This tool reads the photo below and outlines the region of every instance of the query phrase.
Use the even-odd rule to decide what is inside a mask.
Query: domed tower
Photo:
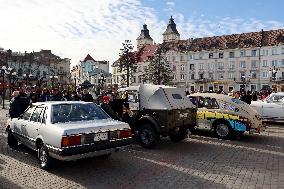
[[[178,40],[180,39],[180,35],[176,28],[176,25],[173,18],[172,19],[172,15],[171,18],[169,20],[169,25],[168,23],[166,31],[163,34],[163,41],[165,42]]]
[[[141,33],[137,39],[137,49],[139,49],[144,46],[147,45],[151,45],[153,44],[153,40],[150,35],[149,32],[148,28],[147,30],[147,26],[145,23],[143,26],[143,30],[142,28]]]

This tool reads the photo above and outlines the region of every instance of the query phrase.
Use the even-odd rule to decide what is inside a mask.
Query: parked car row
[[[169,136],[173,142],[178,142],[185,139],[189,130],[200,129],[208,129],[213,131],[221,138],[227,138],[233,134],[242,134],[246,131],[252,133],[261,131],[263,126],[262,121],[259,115],[253,108],[239,100],[222,95],[201,93],[193,94],[187,97],[182,89],[167,86],[143,84],[139,86],[120,89],[119,92],[123,93],[127,92],[129,106],[133,113],[133,123],[131,126],[126,123],[111,119],[100,107],[93,103],[81,102],[50,102],[34,103],[18,118],[11,119],[7,120],[8,145],[15,148],[19,142],[38,152],[41,168],[46,169],[50,167],[55,159],[66,161],[75,160],[88,157],[99,156],[107,157],[113,152],[124,146],[131,144],[134,137],[144,148],[152,148],[157,145],[161,136],[165,137]]]

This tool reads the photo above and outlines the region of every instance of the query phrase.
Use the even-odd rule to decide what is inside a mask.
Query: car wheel
[[[229,134],[231,133],[230,128],[228,124],[224,122],[220,122],[222,123],[217,124],[214,129],[215,131],[215,133],[218,137],[223,139],[228,138]]]
[[[170,139],[174,142],[179,142],[183,140],[187,137],[187,130],[185,129],[181,129],[177,132],[174,131],[174,130],[169,133],[169,135]]]
[[[17,147],[18,143],[17,139],[15,138],[11,131],[11,130],[8,131],[8,135],[7,142],[9,147],[13,148]]]
[[[141,145],[142,146],[146,148],[152,148],[156,146],[159,140],[159,136],[152,126],[149,124],[143,124],[139,131],[139,138]]]
[[[47,148],[43,145],[41,145],[38,149],[38,156],[40,163],[40,167],[45,170],[47,170],[51,168],[53,163],[53,158],[50,157],[48,153]]]

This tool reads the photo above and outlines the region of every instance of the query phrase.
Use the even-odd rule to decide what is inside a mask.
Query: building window
[[[212,63],[210,64],[209,65],[209,70],[214,70],[214,64]]]
[[[214,79],[214,77],[213,73],[209,73],[209,77],[207,78],[211,79]]]
[[[224,68],[224,63],[222,62],[218,62],[218,70],[223,70]]]
[[[195,75],[193,74],[191,74],[191,79],[194,80],[195,79]]]
[[[284,53],[284,47],[282,47],[281,52],[283,55]]]
[[[190,70],[194,70],[194,64],[190,64]]]
[[[269,51],[267,50],[269,49],[263,49],[262,52],[263,57],[264,56],[268,56]]]
[[[252,56],[255,57],[257,56],[257,50],[253,49],[255,50],[252,50]]]
[[[246,68],[246,62],[245,61],[241,61],[240,64],[240,68]]]
[[[233,52],[229,52],[229,58],[234,58],[235,57],[235,53]]]
[[[251,73],[251,77],[252,79],[256,79],[257,77],[257,75],[255,71],[252,71]]]
[[[199,65],[199,70],[204,70],[204,65],[205,64],[201,63]]]
[[[268,72],[262,72],[262,77],[264,78],[268,78]]]
[[[267,60],[263,60],[263,62],[262,66],[264,67],[268,67],[268,61]]]
[[[180,61],[184,61],[184,57],[182,56],[180,56]]]
[[[184,74],[180,74],[180,80],[184,80]]]
[[[177,75],[173,74],[173,80],[176,80],[176,76]]]
[[[183,71],[185,70],[185,67],[183,63],[180,67],[180,70]]]
[[[272,66],[277,66],[277,60],[272,60]]]
[[[246,51],[245,50],[241,50],[240,52],[240,56],[243,57],[247,56],[246,55]]]
[[[251,64],[251,68],[256,68],[257,66],[257,60],[252,60]]]
[[[229,69],[235,69],[235,62],[234,61],[230,61],[229,65]]]
[[[219,80],[223,80],[224,78],[223,74],[220,73],[218,78]]]
[[[200,53],[199,55],[199,59],[203,59],[204,53]]]
[[[173,66],[172,70],[175,71],[176,71],[176,65],[173,65]]]
[[[172,62],[175,62],[175,56],[172,57]]]
[[[204,78],[204,74],[199,74],[199,79],[203,79]]]
[[[228,78],[231,79],[233,79],[235,77],[234,74],[235,76],[234,72],[229,72],[228,74]]]
[[[223,56],[223,52],[222,52],[220,53],[219,54],[219,58],[221,58],[222,60]]]
[[[245,72],[240,72],[240,78],[245,78]]]
[[[209,53],[209,59],[213,59],[213,53]]]
[[[274,48],[272,50],[272,55],[277,55],[277,50],[278,49]]]

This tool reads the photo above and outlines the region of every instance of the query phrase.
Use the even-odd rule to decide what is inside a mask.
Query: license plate
[[[94,137],[94,141],[101,141],[108,140],[108,133],[106,132],[102,133],[96,133]]]

